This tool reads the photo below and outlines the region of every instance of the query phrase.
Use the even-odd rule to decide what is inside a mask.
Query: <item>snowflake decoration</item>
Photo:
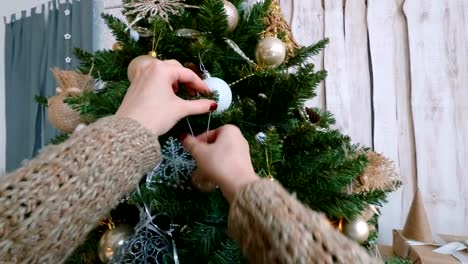
[[[64,12],[65,16],[69,16],[71,13],[72,12],[68,9],[67,8]]]
[[[65,60],[66,63],[69,64],[72,62],[72,58],[70,57],[66,57]]]
[[[181,185],[187,182],[190,178],[196,166],[195,162],[190,154],[180,143],[177,139],[170,137],[166,142],[162,150],[162,154],[163,158],[162,163],[155,167],[152,172],[148,174],[147,179],[147,185],[149,186],[156,182],[157,183],[173,183],[177,185]]]
[[[132,0],[127,3],[122,4],[121,7],[126,10],[124,14],[126,16],[135,16],[135,19],[129,27],[133,26],[134,24],[143,19],[146,18],[151,22],[158,16],[162,18],[165,22],[169,24],[169,15],[179,15],[182,8],[191,7],[195,7],[182,3],[186,0]]]
[[[68,33],[64,35],[64,37],[66,40],[70,40],[72,36],[70,36],[72,35]]]

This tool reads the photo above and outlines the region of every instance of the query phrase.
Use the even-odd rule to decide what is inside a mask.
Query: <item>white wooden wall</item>
[[[291,25],[295,36],[301,44],[308,45],[328,36],[331,43],[314,61],[318,67],[325,68],[329,74],[328,78],[319,88],[319,96],[308,104],[330,109],[337,116],[337,126],[355,140],[391,158],[404,181],[403,187],[391,196],[384,208],[380,223],[381,243],[391,244],[391,229],[403,227],[415,189],[420,187],[433,231],[438,233],[468,235],[468,0],[281,0],[283,13]]]

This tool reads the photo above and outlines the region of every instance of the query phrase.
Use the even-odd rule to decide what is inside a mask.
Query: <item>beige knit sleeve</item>
[[[126,194],[135,189],[137,184],[143,175],[154,167],[160,157],[158,137],[135,121],[112,116],[102,119],[82,130],[60,145],[47,147],[34,159],[25,163],[19,170],[0,178],[0,263],[61,263],[98,223],[119,201]]]
[[[303,264],[314,263],[361,263],[366,264],[379,262],[371,258],[363,248],[332,228],[325,216],[306,207],[283,189],[279,183],[264,179],[248,185],[237,195],[231,206],[228,223],[230,234],[241,246],[250,263],[262,264],[287,263]]]

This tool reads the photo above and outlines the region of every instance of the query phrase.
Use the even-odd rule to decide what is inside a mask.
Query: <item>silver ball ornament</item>
[[[257,62],[261,66],[274,68],[277,67],[283,63],[286,57],[286,48],[283,42],[279,39],[275,37],[265,37],[264,39],[260,40],[257,46],[255,51],[255,55]]]
[[[215,113],[221,113],[228,109],[230,106],[232,102],[232,92],[228,84],[223,80],[219,78],[213,77],[209,77],[203,80],[206,84],[211,92],[217,92],[218,98],[217,102],[218,106],[217,111],[216,109]]]
[[[260,132],[256,134],[255,137],[256,141],[261,144],[265,144],[267,140],[267,136],[264,132]]]
[[[343,222],[342,231],[346,236],[355,241],[361,244],[365,242],[369,237],[370,233],[370,229],[368,223],[362,219],[358,219],[350,222],[345,220]]]
[[[108,263],[117,252],[122,245],[133,235],[133,231],[129,226],[125,225],[120,225],[112,229],[107,230],[103,235],[99,241],[98,246],[98,256],[100,260],[104,263]]]
[[[236,6],[230,2],[226,0],[223,1],[224,5],[225,12],[227,16],[227,28],[229,32],[233,32],[236,28],[238,24],[239,20],[239,15]]]
[[[265,100],[269,98],[263,93],[259,93],[258,96],[258,98],[262,99],[260,100]]]

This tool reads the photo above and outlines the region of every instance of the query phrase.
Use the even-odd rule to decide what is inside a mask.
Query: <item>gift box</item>
[[[393,251],[397,256],[410,259],[413,263],[420,264],[463,264],[468,263],[468,237],[443,235],[433,235],[429,223],[425,210],[422,197],[418,189],[416,193],[410,208],[405,225],[403,230],[393,230]]]
[[[453,256],[449,254],[441,254],[432,251],[440,247],[439,244],[432,243],[428,243],[425,245],[412,245],[411,241],[415,241],[406,238],[403,234],[402,230],[393,230],[393,250],[395,254],[400,257],[410,259],[413,263],[420,264],[458,264],[463,263]],[[451,242],[457,242],[461,241],[468,240],[468,237],[441,235],[440,236],[447,244]],[[466,249],[464,250],[457,251],[458,253],[463,255],[468,260],[468,253]]]

